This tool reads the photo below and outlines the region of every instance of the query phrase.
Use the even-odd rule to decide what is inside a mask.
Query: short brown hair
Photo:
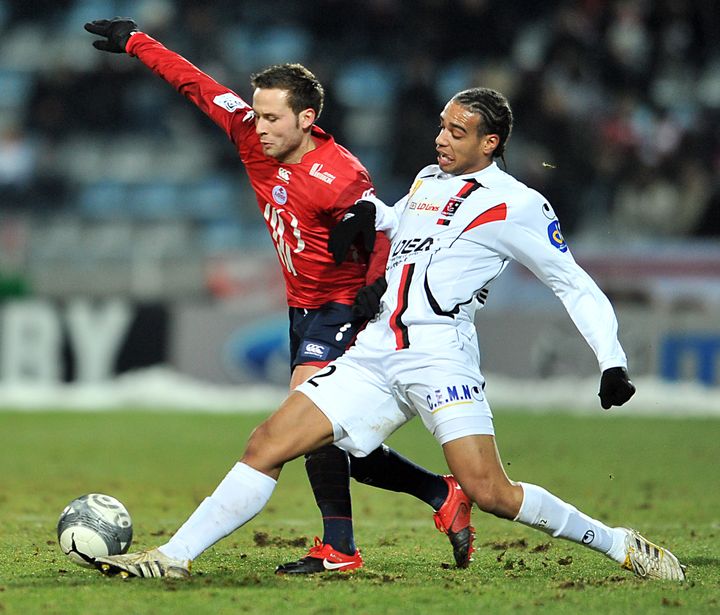
[[[324,97],[324,89],[313,73],[301,64],[293,63],[291,64],[273,65],[260,72],[251,76],[251,85],[255,88],[284,90],[288,92],[288,104],[294,113],[298,114],[308,108],[314,109],[317,119],[322,111]]]

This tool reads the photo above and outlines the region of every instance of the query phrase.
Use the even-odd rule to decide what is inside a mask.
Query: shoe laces
[[[308,556],[311,556],[315,554],[319,554],[323,549],[325,545],[319,537],[315,535],[314,540],[314,546],[310,548],[308,552]]]

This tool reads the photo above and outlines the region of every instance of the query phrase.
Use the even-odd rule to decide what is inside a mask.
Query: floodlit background
[[[515,110],[515,129],[508,146],[507,170],[544,194],[554,206],[572,252],[613,300],[619,316],[621,338],[649,409],[715,408],[720,374],[720,4],[712,0],[586,0],[549,2],[473,0],[316,0],[198,1],[132,0],[0,1],[0,405],[44,403],[97,406],[113,400],[158,403],[191,403],[184,386],[191,382],[196,407],[219,397],[226,407],[274,404],[288,380],[285,295],[273,247],[235,150],[218,128],[134,58],[94,51],[84,21],[129,15],[146,31],[249,100],[249,74],[273,63],[300,61],[315,71],[328,95],[319,124],[362,159],[386,202],[401,197],[419,168],[433,161],[437,117],[447,99],[459,89],[483,84],[505,92]],[[490,399],[526,392],[526,403],[596,406],[597,364],[557,300],[520,267],[510,267],[477,320]]]

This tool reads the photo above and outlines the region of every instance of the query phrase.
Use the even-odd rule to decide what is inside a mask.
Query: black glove
[[[340,265],[346,258],[349,248],[358,237],[362,238],[364,247],[368,254],[372,252],[375,241],[375,204],[369,201],[359,200],[349,208],[342,219],[330,232],[328,244],[328,250],[333,256],[336,265]]]
[[[369,320],[375,317],[379,311],[380,299],[387,288],[387,280],[383,277],[379,277],[375,282],[360,289],[357,294],[352,309],[353,317],[359,320]]]
[[[620,406],[626,402],[634,395],[636,388],[630,380],[627,370],[623,367],[614,367],[605,370],[602,374],[601,378],[599,394],[601,405],[603,409],[610,409],[613,405]]]
[[[131,18],[125,18],[117,17],[110,20],[105,19],[92,21],[84,25],[85,30],[89,32],[106,38],[108,40],[97,40],[93,41],[93,46],[99,50],[115,53],[125,53],[126,46],[132,32],[138,32],[138,25]]]

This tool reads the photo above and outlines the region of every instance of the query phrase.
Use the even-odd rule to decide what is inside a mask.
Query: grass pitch
[[[0,512],[0,613],[34,614],[96,613],[335,613],[358,615],[380,613],[506,613],[524,611],[547,613],[664,613],[675,610],[691,613],[720,613],[720,420],[637,419],[615,418],[609,412],[590,417],[541,415],[497,409],[496,424],[500,449],[511,478],[538,483],[608,524],[634,526],[651,539],[667,545],[689,566],[687,583],[643,582],[594,552],[512,523],[474,512],[478,551],[469,570],[455,570],[447,539],[433,528],[430,508],[410,497],[355,484],[353,488],[356,534],[367,565],[355,573],[298,578],[276,577],[274,565],[303,555],[321,526],[301,460],[289,463],[267,508],[256,519],[205,553],[194,563],[194,576],[188,581],[107,578],[71,563],[56,546],[55,525],[60,512],[71,499],[88,492],[104,492],[119,498],[132,513],[135,533],[133,550],[163,543],[235,462],[259,416],[143,412],[83,413],[0,413]],[[440,449],[417,420],[396,433],[389,444],[413,459],[438,472],[446,472]]]

